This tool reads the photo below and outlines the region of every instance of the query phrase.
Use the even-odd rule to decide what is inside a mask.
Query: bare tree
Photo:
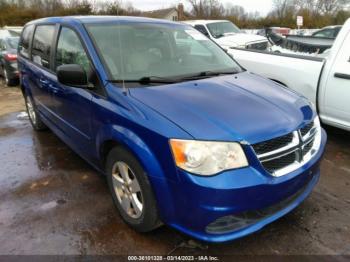
[[[225,15],[227,16],[236,17],[238,19],[244,18],[246,16],[246,12],[244,8],[243,7],[238,5],[234,5],[231,3],[227,3],[225,7]]]
[[[279,20],[283,20],[286,17],[287,13],[290,13],[294,11],[296,6],[296,1],[294,0],[274,0],[273,3],[273,13]]]
[[[224,8],[222,4],[221,4],[219,0],[187,0],[190,4],[192,7],[192,14],[197,17],[200,18],[218,18],[222,16],[224,12]]]
[[[346,6],[350,5],[350,0],[295,0],[296,4],[296,6],[300,9],[309,10],[312,14],[317,15],[323,14],[330,15],[331,15],[346,8]]]

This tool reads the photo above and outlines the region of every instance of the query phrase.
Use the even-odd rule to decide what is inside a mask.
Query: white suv
[[[266,50],[269,45],[267,38],[259,35],[247,34],[241,31],[236,25],[231,22],[227,20],[192,20],[190,21],[183,21],[183,22],[192,26],[199,31],[214,41],[218,44],[223,48],[227,50],[231,48],[242,48],[247,49]]]

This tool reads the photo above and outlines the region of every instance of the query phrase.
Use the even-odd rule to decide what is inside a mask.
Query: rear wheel
[[[136,158],[128,151],[120,147],[116,147],[110,151],[107,158],[106,169],[109,188],[114,202],[121,216],[126,223],[134,229],[140,232],[147,232],[152,230],[161,225],[159,218],[156,204],[151,187],[146,174]]]
[[[47,129],[46,125],[43,123],[38,113],[32,98],[27,94],[25,94],[25,100],[27,112],[29,119],[34,129],[34,130],[39,131]]]

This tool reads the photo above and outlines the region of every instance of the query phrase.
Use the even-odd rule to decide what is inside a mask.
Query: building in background
[[[187,16],[184,11],[184,7],[183,4],[179,3],[177,7],[168,8],[164,9],[160,9],[146,12],[142,13],[143,16],[154,18],[163,19],[173,21],[180,21],[186,19]]]

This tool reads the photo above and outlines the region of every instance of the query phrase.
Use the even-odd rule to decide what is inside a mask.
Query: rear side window
[[[77,34],[72,30],[68,28],[63,27],[60,34],[57,46],[56,57],[56,68],[61,65],[68,64],[77,64],[83,67],[84,71],[88,73],[90,72],[90,64],[89,59]]]
[[[327,29],[320,31],[314,34],[314,36],[319,37],[323,37],[332,38],[334,36],[334,32],[333,29]]]
[[[21,42],[20,40],[19,47],[19,53],[24,57],[29,58],[29,49],[30,41],[32,37],[34,28],[34,25],[30,25],[26,27],[25,27],[22,33]]]
[[[32,56],[33,62],[39,65],[49,69],[50,67],[50,58],[52,47],[51,49],[54,34],[55,30],[55,26],[53,25],[41,25],[36,28],[34,35],[32,51]]]

